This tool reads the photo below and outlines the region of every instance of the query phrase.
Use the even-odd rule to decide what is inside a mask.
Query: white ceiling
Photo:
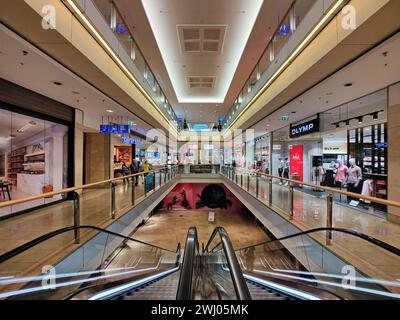
[[[134,130],[144,135],[151,127],[130,112],[64,67],[20,37],[6,28],[2,24],[0,27],[0,73],[2,78],[55,100],[80,110],[84,111],[84,121],[83,125],[89,130],[99,130],[99,126],[102,122],[104,117],[105,123],[110,116],[111,121],[117,117],[123,117],[124,121],[131,120],[136,123]],[[62,82],[62,86],[57,86],[52,83],[56,81]],[[111,110],[115,112],[109,113],[105,110]],[[23,51],[29,52],[24,56]]]
[[[165,65],[179,103],[223,103],[262,4],[264,0],[252,0],[249,6],[249,0],[221,0],[217,1],[211,0],[142,0],[143,5]],[[211,88],[188,88],[186,77],[215,77],[215,85]],[[204,51],[205,44],[213,44],[215,39],[216,51]],[[207,36],[207,31],[213,34],[217,37]],[[184,50],[188,46],[191,51]],[[188,34],[185,40],[185,30]]]
[[[196,0],[114,0],[117,6],[134,37],[177,115],[187,118],[188,122],[203,123],[215,123],[217,119],[226,115],[258,60],[290,4],[292,0],[221,0],[217,1],[207,0],[200,1]],[[220,38],[224,43],[218,47],[221,53],[203,52],[205,51],[186,53],[182,52],[182,26],[220,28],[224,30]],[[215,81],[213,88],[189,88],[186,77],[214,77]]]
[[[350,64],[340,70],[328,78],[304,93],[267,117],[258,122],[251,127],[258,132],[257,136],[266,132],[270,132],[275,131],[292,123],[300,122],[304,119],[314,116],[319,112],[323,112],[344,104],[348,103],[349,110],[353,113],[362,114],[369,111],[371,105],[378,107],[379,103],[386,101],[385,92],[378,92],[371,96],[369,94],[400,81],[400,33],[397,34]],[[280,117],[284,115],[289,115],[289,121],[282,121]],[[352,87],[345,87],[345,83],[353,83]],[[382,53],[388,52],[386,56]]]

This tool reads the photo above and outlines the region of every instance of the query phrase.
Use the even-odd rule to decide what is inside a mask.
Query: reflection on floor
[[[73,201],[65,201],[48,207],[40,209],[15,217],[0,221],[0,254],[4,253],[42,235],[55,230],[73,225]],[[21,255],[8,261],[8,262],[1,264],[0,275],[8,274],[28,269],[33,266],[38,262],[62,251],[66,248],[70,248],[73,243],[73,231],[67,234],[63,234],[41,244]],[[81,196],[81,225],[90,225],[104,227],[110,222],[110,189],[108,185],[101,188],[86,190]],[[123,212],[123,208],[130,206],[131,196],[131,189],[130,184],[126,184],[120,183],[116,189],[116,195],[117,217]],[[139,202],[143,197],[144,191],[142,186],[136,188],[136,198]],[[82,231],[81,237],[89,236],[92,233]]]
[[[359,267],[369,275],[378,278],[390,280],[400,279],[400,258],[382,249],[378,249],[374,246],[366,242],[344,234],[334,233],[332,244],[329,248],[346,260],[350,261]],[[333,208],[333,227],[354,230],[363,233],[400,248],[400,225],[390,222],[386,220],[337,203],[335,201]],[[326,217],[327,207],[326,200],[295,189],[294,196],[294,214],[293,219],[290,223],[294,224],[302,230],[307,230],[322,227],[326,227]],[[277,212],[288,220],[289,204],[289,196],[288,187],[277,184],[273,184],[272,191],[272,208]],[[269,186],[268,181],[264,178],[259,179],[259,199],[264,203],[268,203]],[[256,180],[253,176],[250,180],[249,192],[256,197]],[[247,189],[247,184],[245,184],[243,189]]]
[[[214,223],[208,222],[208,211],[194,211],[188,210],[186,211],[161,211],[150,218],[145,225],[139,228],[133,236],[136,239],[171,250],[175,250],[179,241],[183,247],[184,246],[188,229],[192,226],[197,227],[199,242],[206,245],[215,227],[220,226],[224,227],[228,233],[235,249],[241,248],[268,240],[267,236],[259,226],[255,222],[254,217],[250,214],[235,213],[216,211],[216,218]]]

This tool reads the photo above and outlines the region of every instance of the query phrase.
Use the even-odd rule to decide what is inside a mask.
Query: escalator
[[[216,227],[207,244],[199,244],[196,227],[189,228],[183,252],[179,243],[176,251],[171,251],[136,240],[130,237],[92,226],[81,226],[80,230],[88,233],[87,241],[80,245],[72,244],[77,227],[64,228],[42,236],[0,256],[0,299],[26,300],[33,299],[60,300],[64,299],[79,300],[260,300],[277,300],[400,299],[400,282],[396,273],[400,268],[400,250],[378,240],[356,232],[342,229],[322,228],[291,235],[275,240],[240,249],[235,251],[227,233],[222,227]],[[368,249],[379,257],[385,256],[385,263],[390,263],[395,273],[384,278],[370,277],[334,254],[340,249],[334,243],[338,240],[344,241],[347,237],[357,238],[361,249]],[[49,260],[45,259],[40,266],[25,266],[25,261],[29,261],[29,257],[50,246],[66,250],[73,248],[63,260],[50,260],[59,262],[52,268],[48,268]],[[329,237],[332,244],[328,246],[321,244]]]

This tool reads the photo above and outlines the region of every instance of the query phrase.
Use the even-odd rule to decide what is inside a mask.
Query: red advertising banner
[[[296,180],[303,181],[303,146],[301,145],[298,145],[294,146],[290,146],[290,174],[292,179]]]

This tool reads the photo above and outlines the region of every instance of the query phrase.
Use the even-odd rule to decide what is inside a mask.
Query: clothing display
[[[348,167],[348,172],[347,183],[358,184],[362,178],[362,172],[361,168],[356,165],[354,165],[349,168]]]
[[[373,180],[369,179],[368,179],[364,181],[362,188],[361,194],[365,196],[368,196],[373,197],[374,195],[374,191],[373,182],[374,184]],[[372,203],[368,200],[364,200],[365,203]]]
[[[336,170],[335,182],[339,183],[343,184],[342,183],[346,182],[346,177],[348,173],[349,169],[346,165],[342,164],[340,164]]]
[[[313,181],[317,183],[320,182],[324,181],[325,171],[325,170],[322,165],[314,167],[313,168]]]
[[[351,165],[348,169],[347,182],[347,191],[349,192],[356,193],[360,193],[361,191],[362,172],[361,168],[350,161]],[[347,198],[349,202],[353,200],[357,200],[358,199],[348,196]]]

